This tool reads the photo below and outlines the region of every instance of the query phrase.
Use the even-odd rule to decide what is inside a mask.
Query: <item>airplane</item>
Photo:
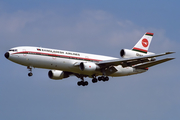
[[[91,54],[77,52],[61,50],[46,48],[38,47],[24,46],[16,47],[12,48],[3,55],[11,61],[21,65],[26,66],[29,71],[28,76],[33,76],[32,68],[38,68],[49,69],[48,75],[50,79],[57,80],[61,80],[72,76],[82,79],[76,83],[79,86],[87,86],[89,82],[84,80],[84,77],[92,78],[92,83],[96,83],[99,81],[104,81],[104,82],[109,80],[109,76],[114,77],[125,76],[142,73],[148,71],[148,68],[161,63],[174,59],[175,58],[167,58],[156,60],[156,57],[158,57],[174,53],[175,52],[168,52],[157,54],[148,51],[154,33],[146,32],[142,37],[132,49],[122,49],[120,52],[121,59],[107,56]]]

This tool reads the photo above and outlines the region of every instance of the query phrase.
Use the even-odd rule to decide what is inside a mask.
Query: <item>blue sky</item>
[[[112,119],[117,120],[121,119],[126,120],[138,120],[143,119],[150,120],[154,119],[161,120],[180,120],[180,103],[179,58],[180,46],[179,37],[180,32],[179,25],[180,18],[179,13],[180,9],[179,6],[180,2],[173,0],[172,1],[162,0],[157,1],[153,0],[149,1],[141,0],[135,2],[131,0],[112,1],[108,0],[100,1],[90,0],[92,1],[75,0],[77,1],[53,0],[49,1],[45,0],[15,0],[6,1],[2,0],[0,3],[0,51],[1,55],[0,59],[1,63],[0,72],[1,76],[0,85],[0,119],[5,120],[12,120],[16,119],[21,120],[48,120],[50,119],[57,120],[61,119],[66,120],[76,119],[74,120],[83,120],[102,119],[107,120]],[[91,53],[117,57],[119,57],[119,51],[124,48],[132,48],[145,32],[153,32],[154,36],[149,50],[156,53],[168,51],[175,51],[176,53],[168,57],[175,57],[175,60],[150,68],[148,72],[142,74],[124,77],[112,78],[107,82],[99,82],[96,84],[91,83],[91,79],[86,78],[89,82],[89,86],[85,87],[78,87],[76,84],[79,78],[71,77],[63,80],[55,81],[48,78],[48,70],[40,69],[33,69],[34,77],[27,77],[28,70],[23,66],[11,62],[4,58],[4,53],[10,48],[23,45],[36,46]]]

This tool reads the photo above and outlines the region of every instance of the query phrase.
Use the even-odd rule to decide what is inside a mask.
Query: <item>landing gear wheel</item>
[[[109,76],[108,78],[107,76],[103,78],[103,82],[104,82],[109,80]]]
[[[105,76],[100,76],[102,77],[98,77],[99,82],[100,81],[103,81],[104,82],[109,80],[109,77]]]
[[[106,76],[105,79],[107,82],[109,79],[109,77]]]
[[[81,85],[81,81],[77,82],[77,85],[80,86]]]
[[[28,73],[28,75],[30,78],[33,74],[32,71],[32,67],[31,66],[27,66],[27,69],[29,69],[30,73]]]
[[[80,86],[82,85],[83,86],[87,86],[88,84],[88,82],[86,81],[81,81],[77,82],[77,85]]]
[[[101,81],[102,79],[102,77],[98,77],[98,80]]]
[[[85,82],[84,81],[82,85],[84,86],[87,86],[88,84],[88,82],[86,81]]]
[[[87,87],[88,83],[88,82],[86,81],[84,82]]]
[[[30,77],[34,74],[30,72],[31,73],[28,73],[29,78]]]
[[[94,77],[92,80],[92,83],[96,83],[97,81],[96,77],[95,79]]]
[[[105,82],[105,78],[106,77],[102,76],[102,81]]]

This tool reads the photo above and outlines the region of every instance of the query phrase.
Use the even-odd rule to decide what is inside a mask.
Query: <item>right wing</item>
[[[152,61],[140,64],[133,66],[133,68],[142,69],[154,66],[161,63],[174,59],[176,58],[166,58],[164,59],[159,60],[155,61]]]

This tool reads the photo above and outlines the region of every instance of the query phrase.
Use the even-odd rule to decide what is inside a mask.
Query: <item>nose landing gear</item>
[[[34,74],[30,72],[31,73],[28,73],[29,78],[30,77]]]
[[[30,72],[29,71],[28,75],[30,78],[33,74],[32,71],[32,67],[31,66],[27,66],[27,70],[28,68]]]

